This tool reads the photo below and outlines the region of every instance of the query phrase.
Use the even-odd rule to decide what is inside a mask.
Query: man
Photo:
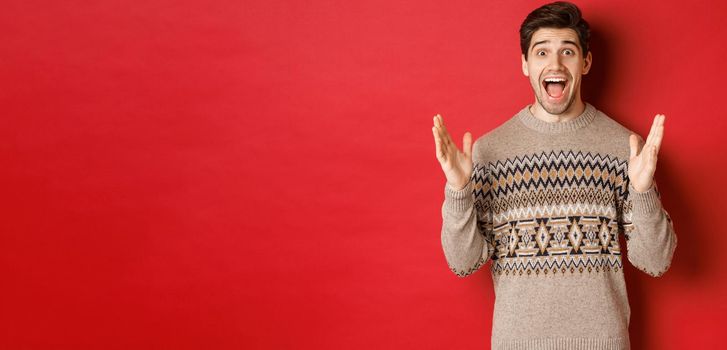
[[[468,276],[490,261],[496,300],[493,314],[492,349],[630,349],[628,330],[630,314],[618,236],[625,235],[629,261],[640,270],[657,278],[669,268],[677,242],[671,219],[664,208],[653,176],[663,135],[664,115],[656,114],[646,141],[580,98],[581,78],[590,71],[592,58],[589,48],[589,27],[576,6],[565,2],[555,2],[538,8],[529,14],[520,28],[523,74],[528,77],[535,95],[535,100],[501,125],[482,136],[472,146],[472,134],[465,132],[462,152],[457,148],[440,115],[434,117],[433,132],[437,158],[446,176],[441,237],[445,257],[450,268],[458,277]]]

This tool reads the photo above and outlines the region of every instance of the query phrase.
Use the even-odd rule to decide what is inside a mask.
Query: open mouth
[[[562,98],[565,92],[565,89],[568,85],[568,80],[564,78],[547,78],[543,80],[542,84],[548,96],[554,99]]]

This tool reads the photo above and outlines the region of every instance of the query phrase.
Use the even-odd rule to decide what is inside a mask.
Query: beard
[[[547,101],[548,95],[547,97],[547,92],[542,92],[543,91],[540,85],[540,82],[535,82],[533,85],[538,87],[535,94],[538,102],[541,107],[547,112],[552,115],[559,115],[564,113],[570,109],[573,103],[575,98],[575,94],[569,92],[569,96],[565,102],[561,104],[552,104]],[[546,94],[546,96],[542,96],[540,92]],[[566,93],[566,91],[563,92]]]

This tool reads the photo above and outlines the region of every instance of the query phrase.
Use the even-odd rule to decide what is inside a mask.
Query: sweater
[[[586,102],[584,112],[575,118],[564,122],[545,122],[532,115],[528,105],[504,123],[481,136],[473,143],[473,173],[466,186],[458,190],[445,183],[442,217],[441,243],[448,266],[455,275],[465,278],[489,262],[495,294],[491,341],[492,349],[630,349],[628,330],[630,315],[619,237],[624,234],[628,260],[636,268],[653,277],[662,276],[669,268],[677,243],[671,218],[662,205],[660,193],[655,180],[647,191],[639,192],[631,186],[628,176],[629,136],[632,132]]]

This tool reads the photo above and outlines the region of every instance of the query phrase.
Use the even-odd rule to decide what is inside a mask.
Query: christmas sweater
[[[478,138],[473,145],[473,173],[465,187],[458,190],[446,183],[442,215],[441,241],[447,264],[455,275],[465,278],[489,263],[495,294],[491,341],[492,349],[630,349],[628,330],[630,312],[623,270],[622,252],[633,266],[653,277],[662,276],[669,268],[677,243],[671,218],[663,207],[656,181],[647,191],[639,192],[630,185],[628,174],[629,136],[632,132],[587,102],[584,112],[576,118],[563,122],[545,122],[532,115],[528,105],[501,125]],[[624,252],[618,239],[623,235],[626,247]]]

